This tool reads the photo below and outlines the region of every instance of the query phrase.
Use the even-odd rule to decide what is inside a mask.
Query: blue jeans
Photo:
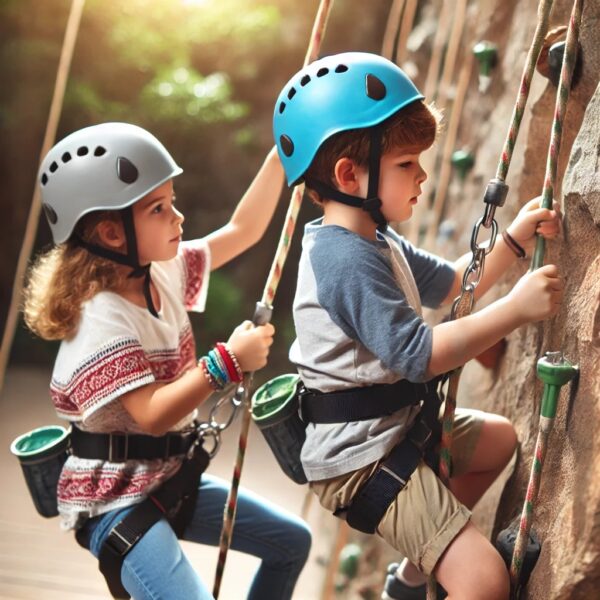
[[[247,600],[290,600],[298,577],[307,559],[311,543],[311,532],[303,520],[241,487],[238,492],[238,506],[231,544],[231,548],[261,558],[261,563],[254,577]],[[184,555],[176,537],[167,521],[161,518],[142,538],[126,556],[121,571],[122,583],[134,600],[212,600],[213,596]],[[205,473],[202,477],[194,515],[184,533],[183,540],[218,546],[229,483]],[[133,507],[110,512],[90,520],[86,525],[90,543],[90,551],[97,557],[103,542],[111,530]]]

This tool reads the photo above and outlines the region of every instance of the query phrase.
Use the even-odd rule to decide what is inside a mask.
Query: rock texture
[[[580,39],[582,60],[580,79],[571,92],[559,163],[559,187],[554,197],[561,202],[565,227],[563,240],[548,245],[545,262],[557,263],[566,282],[565,301],[558,316],[544,324],[525,327],[509,335],[506,353],[494,373],[473,362],[464,369],[458,402],[506,415],[515,424],[520,442],[520,453],[512,476],[503,493],[495,520],[495,532],[504,527],[521,512],[537,431],[542,387],[535,374],[536,361],[544,352],[561,349],[571,362],[579,364],[581,371],[578,389],[564,386],[550,442],[533,524],[543,543],[542,553],[524,597],[532,599],[578,600],[599,597],[600,584],[600,439],[596,432],[600,409],[600,94],[598,83],[600,68],[600,49],[597,36],[600,13],[600,3],[588,1],[585,5]],[[464,114],[457,145],[476,150],[476,165],[463,186],[451,185],[444,218],[454,224],[455,236],[445,248],[449,257],[465,252],[473,223],[483,213],[480,201],[486,181],[494,175],[528,47],[536,23],[536,3],[494,1],[480,2],[479,39],[488,38],[499,45],[499,62],[488,94],[480,95],[473,81],[464,108]],[[527,200],[541,193],[556,89],[549,81],[536,74],[507,182],[511,186],[506,206],[496,212],[501,230]],[[506,292],[530,266],[526,263],[515,268],[481,306]],[[567,24],[572,2],[558,1],[553,9],[552,26]]]

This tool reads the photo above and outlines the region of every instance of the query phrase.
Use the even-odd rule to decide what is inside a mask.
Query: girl
[[[233,259],[261,238],[275,210],[283,175],[276,151],[272,151],[226,225],[203,239],[181,243],[183,216],[174,206],[173,178],[182,172],[163,145],[147,131],[125,123],[108,123],[81,129],[59,142],[45,157],[39,172],[43,206],[56,246],[32,267],[26,293],[24,314],[28,327],[42,338],[62,340],[52,375],[51,394],[58,415],[72,422],[72,455],[66,460],[58,486],[58,505],[63,527],[77,530],[77,540],[100,559],[100,567],[115,597],[204,599],[213,598],[181,551],[177,538],[214,545],[218,544],[227,484],[205,474],[197,481],[208,460],[194,426],[195,409],[215,390],[241,380],[243,372],[264,367],[275,330],[270,324],[254,328],[248,321],[235,328],[226,344],[219,344],[198,362],[187,310],[203,311],[210,271]],[[300,519],[241,489],[232,547],[262,559],[247,598],[289,599],[310,547],[310,532]]]

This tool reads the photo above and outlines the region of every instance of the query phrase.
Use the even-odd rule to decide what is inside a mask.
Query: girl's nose
[[[176,220],[182,223],[184,222],[185,218],[182,212],[181,212],[174,206],[172,206],[173,213],[175,220]]]

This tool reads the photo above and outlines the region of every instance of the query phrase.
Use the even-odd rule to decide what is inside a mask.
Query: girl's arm
[[[557,237],[561,228],[561,215],[558,203],[555,202],[552,211],[540,207],[540,198],[535,198],[524,205],[507,231],[523,248],[530,255],[535,245],[536,233],[541,235],[546,239],[553,239]],[[492,252],[486,256],[483,276],[475,291],[475,300],[484,295],[517,259],[516,255],[507,245],[502,236],[498,235]],[[447,304],[451,302],[460,294],[463,275],[471,260],[473,254],[469,252],[458,259],[454,264],[456,275],[451,289],[442,304]]]
[[[214,270],[238,256],[261,239],[272,217],[282,190],[284,173],[275,146],[269,153],[260,169],[246,192],[238,204],[230,220],[227,224],[206,237],[211,252],[211,268]]]
[[[120,401],[127,411],[144,432],[157,436],[165,434],[206,400],[214,392],[201,368],[197,366],[187,372],[178,379],[168,384],[156,383],[146,385],[121,396]],[[228,344],[238,361],[243,371],[248,372],[257,370],[265,366],[270,347],[273,341],[274,328],[271,324],[255,327],[247,320],[236,328],[229,339]]]

